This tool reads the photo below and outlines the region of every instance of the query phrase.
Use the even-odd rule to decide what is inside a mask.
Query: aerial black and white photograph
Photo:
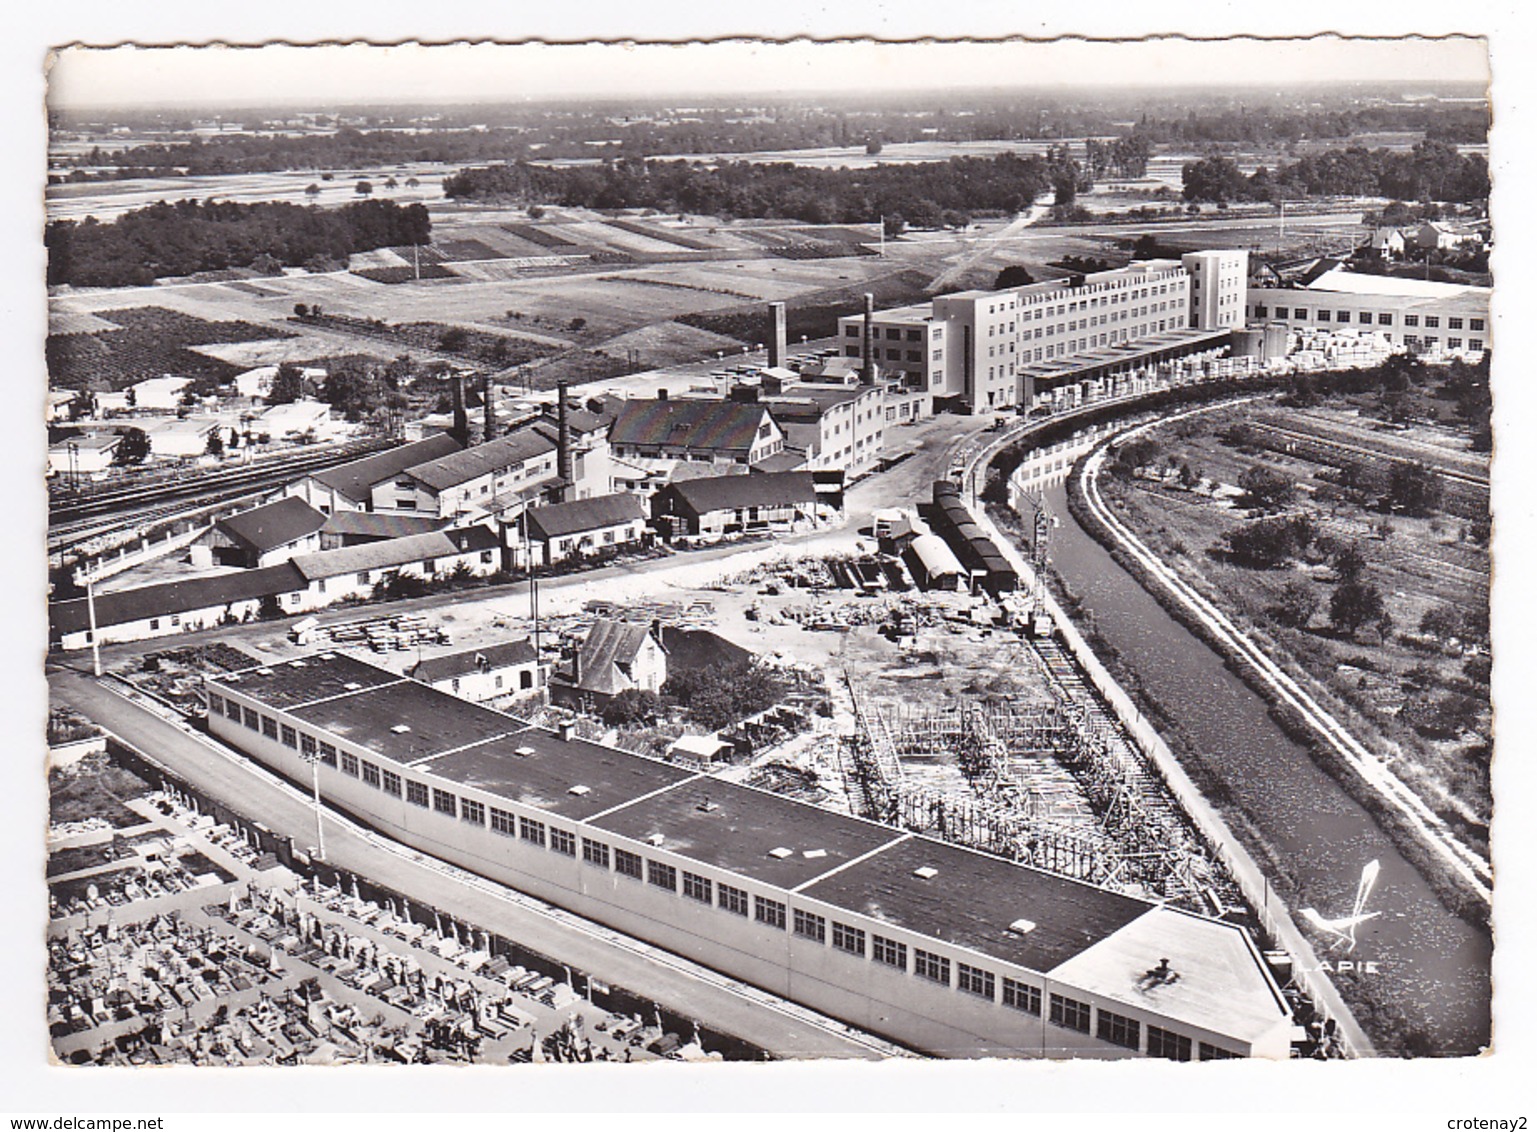
[[[45,399],[46,467],[11,473],[46,496],[46,908],[12,905],[45,941],[35,1009],[65,1083],[128,1067],[497,1066],[513,1089],[534,1063],[785,1062],[1003,1061],[1025,1083],[1029,1062],[1265,1060],[1280,1092],[1312,1062],[1484,1059],[1495,1053],[1491,584],[1494,331],[1490,39],[1475,25],[1451,35],[934,41],[59,43],[46,59],[46,169],[14,171],[42,183],[47,342],[20,374],[16,416]]]

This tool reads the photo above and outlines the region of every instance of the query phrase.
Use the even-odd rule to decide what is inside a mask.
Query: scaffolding
[[[1031,649],[1044,670],[1053,699],[1034,705],[1002,705],[966,698],[940,705],[893,705],[881,710],[866,703],[849,672],[844,674],[853,702],[857,730],[843,739],[840,753],[849,798],[864,815],[1071,877],[1208,911],[1220,910],[1237,892],[1179,810],[1159,777],[1100,706],[1067,657],[1050,640],[1036,640]],[[946,793],[903,779],[902,758],[949,758],[965,778],[970,794]],[[1066,772],[1074,799],[1051,798],[1051,782],[1043,766]]]

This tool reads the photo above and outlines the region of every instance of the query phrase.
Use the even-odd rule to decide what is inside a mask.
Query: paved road
[[[332,865],[353,872],[587,972],[602,981],[648,996],[673,1012],[707,1021],[710,1026],[784,1057],[873,1057],[873,1050],[857,1037],[805,1021],[767,1004],[743,998],[679,961],[664,965],[652,956],[556,921],[522,903],[516,903],[405,856],[387,852],[351,825],[329,820],[326,831],[327,858]],[[102,724],[129,744],[148,753],[210,795],[233,800],[248,816],[307,845],[313,840],[314,813],[298,793],[284,787],[267,772],[123,698],[79,672],[60,669],[50,673],[51,696],[55,705],[68,705]]]

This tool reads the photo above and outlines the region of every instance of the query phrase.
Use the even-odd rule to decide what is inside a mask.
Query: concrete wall
[[[614,526],[554,538],[548,543],[538,540],[531,541],[536,564],[545,565],[561,562],[584,554],[614,549],[639,542],[646,528],[645,519],[635,519]],[[515,547],[521,559],[522,546]]]
[[[1032,971],[679,856],[454,783],[438,782],[461,799],[470,798],[517,817],[527,817],[576,834],[578,854],[574,857],[391,797],[336,768],[320,765],[319,780],[323,796],[401,842],[777,994],[914,1047],[945,1056],[1066,1056],[1104,1058],[1131,1056],[1131,1051],[1000,1004],[1003,976],[1040,989],[1045,1016],[1053,991],[1099,1007],[1101,1000]],[[785,931],[681,895],[683,871],[710,879],[715,893],[723,883],[787,905]],[[210,731],[296,782],[310,783],[311,769],[295,749],[211,711]],[[677,868],[679,888],[676,894],[583,861],[582,836]],[[833,919],[867,933],[876,934],[908,945],[906,972],[838,950],[831,946]],[[914,947],[947,957],[952,964],[949,987],[911,975]],[[955,988],[956,964],[963,962],[995,974],[992,1002]],[[796,936],[792,929],[796,907],[828,919],[826,942]],[[211,681],[210,691],[303,731],[298,722]],[[1248,1045],[1186,1026],[1169,1025],[1197,1041],[1204,1037],[1234,1051],[1248,1052]],[[1143,1021],[1158,1024],[1159,1016],[1127,1004],[1103,1000],[1108,1009]],[[324,736],[340,750],[384,766],[375,754],[337,737]],[[432,775],[393,767],[407,779],[434,784]]]
[[[482,702],[524,691],[542,689],[544,683],[539,665],[532,661],[527,664],[494,668],[484,672],[476,671],[436,682],[431,685],[437,689],[473,702]]]

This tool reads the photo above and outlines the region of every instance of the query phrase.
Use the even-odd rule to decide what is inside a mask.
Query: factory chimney
[[[489,443],[496,437],[496,424],[491,381],[489,374],[481,374],[481,396],[483,404],[484,423],[483,434],[484,441]]]
[[[574,476],[568,412],[568,389],[566,380],[560,380],[558,384],[558,429],[557,452],[559,477],[562,482],[561,495],[562,501],[572,497],[571,489],[574,483]]]
[[[453,425],[449,433],[462,445],[469,446],[470,436],[465,401],[464,378],[463,373],[456,370],[453,374]]]
[[[767,363],[769,367],[784,367],[787,360],[787,328],[786,305],[783,301],[769,303],[771,322],[770,333],[768,337],[768,352]]]
[[[874,339],[873,321],[874,313],[874,297],[872,293],[864,293],[864,309],[861,383],[865,385],[873,385],[875,380]]]

